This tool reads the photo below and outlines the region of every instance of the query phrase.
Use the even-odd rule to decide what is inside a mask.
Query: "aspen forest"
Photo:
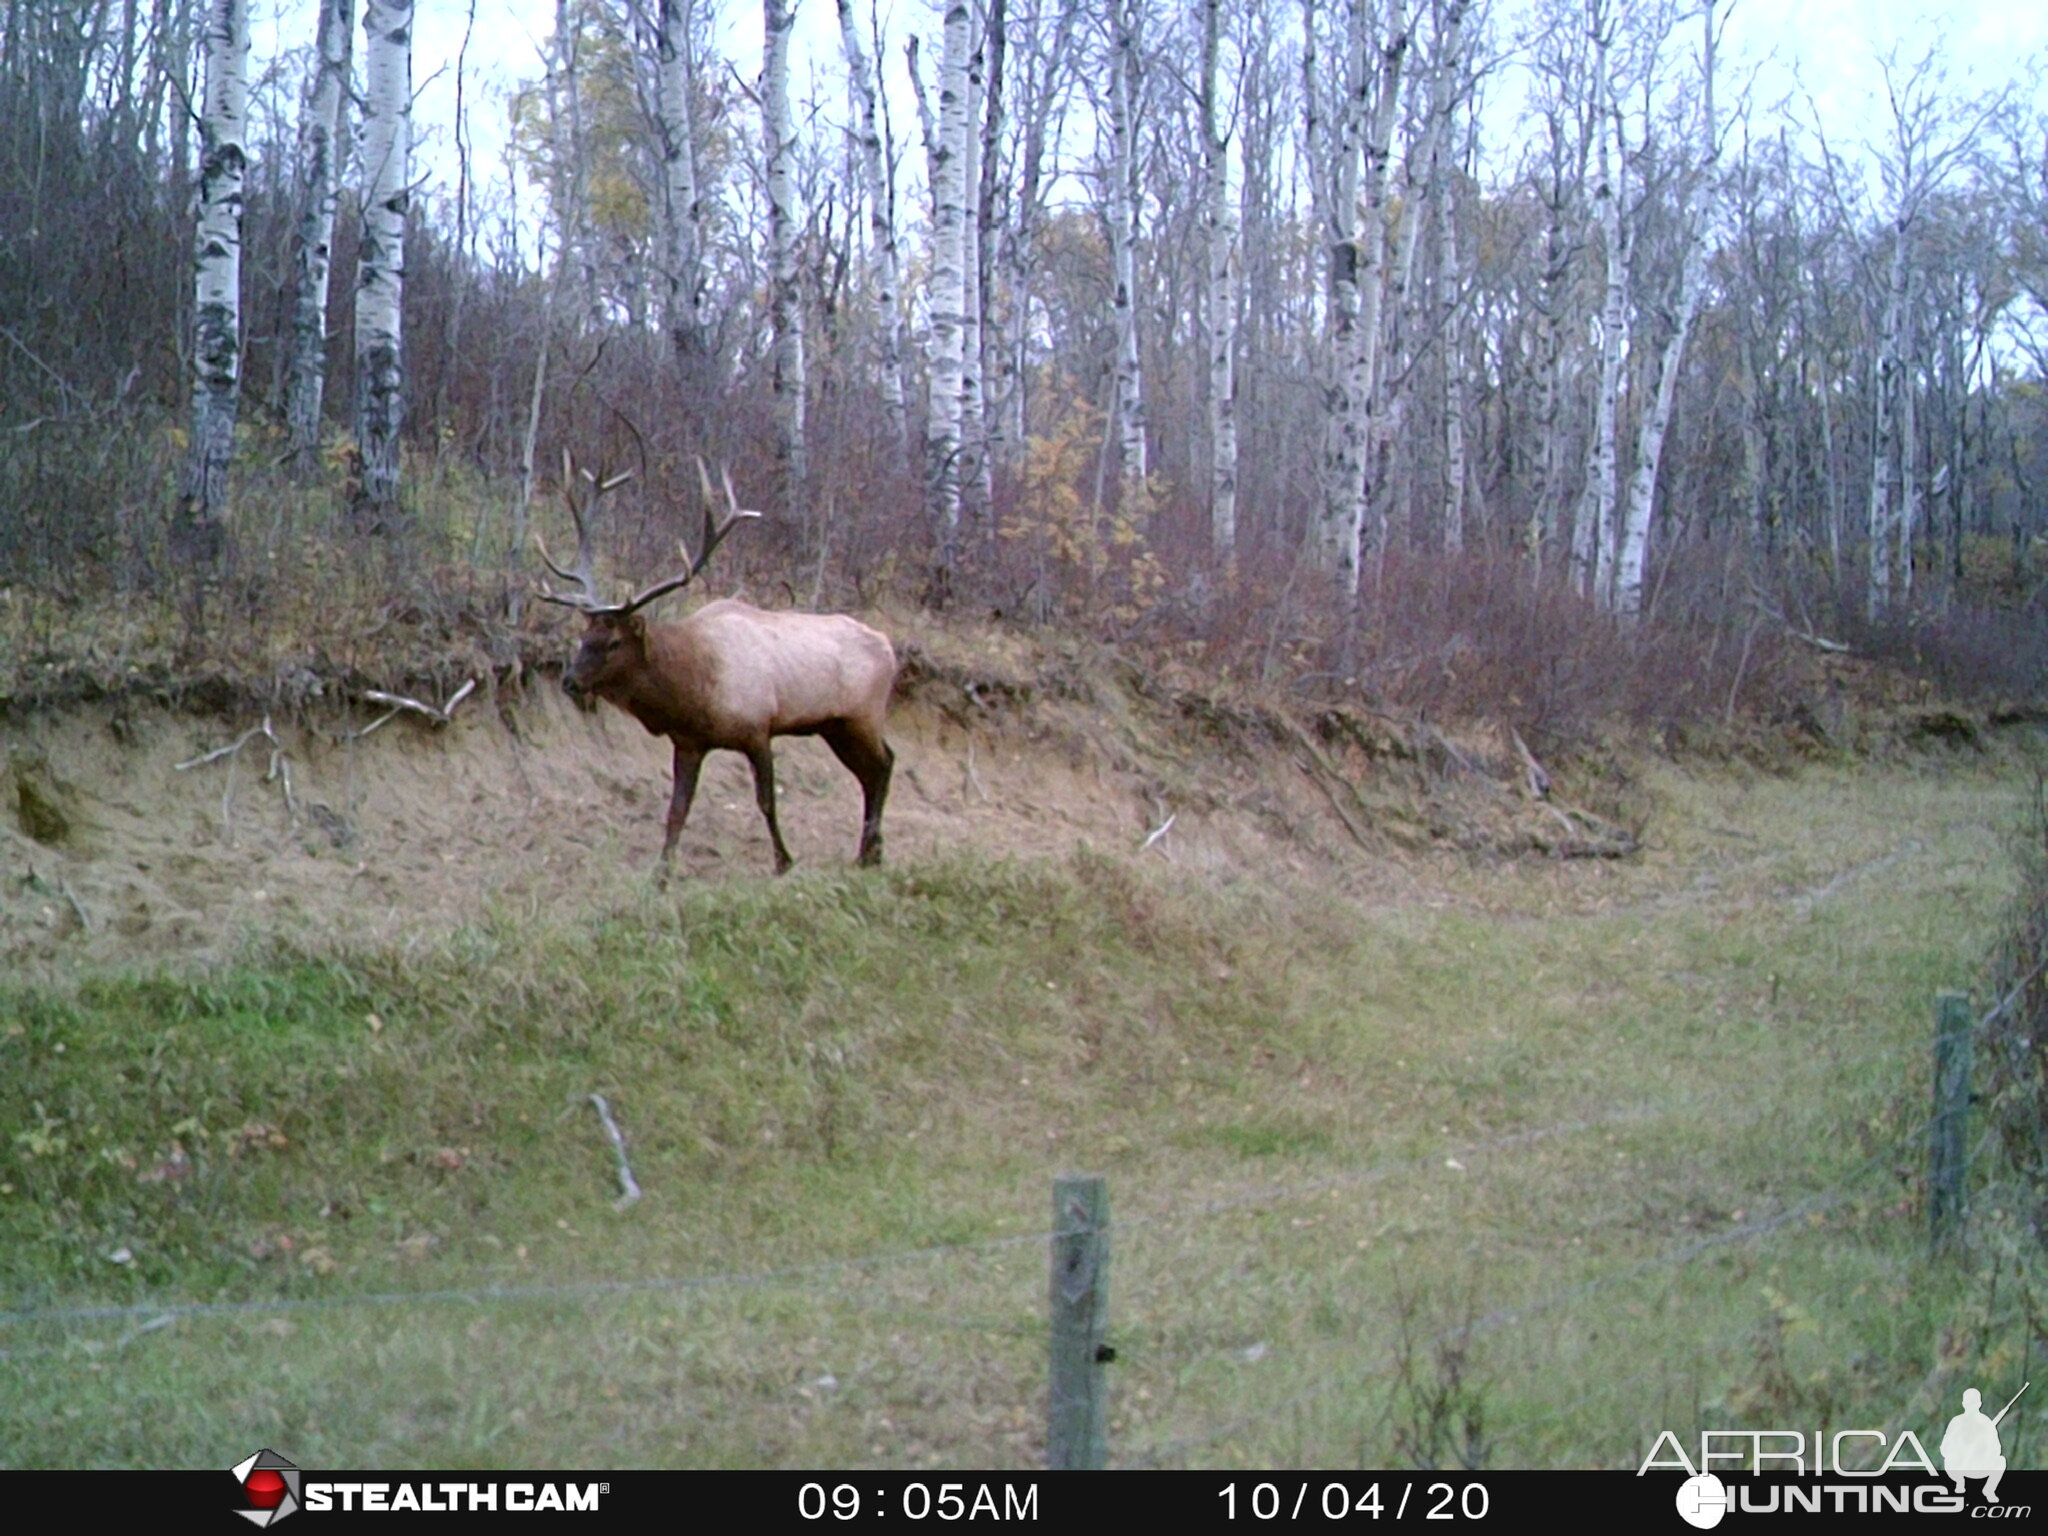
[[[1560,1486],[1492,1472],[1556,1468],[1618,1529],[1888,1497],[1994,1516],[1986,1469],[1935,1471],[1945,1424],[2013,1468],[2004,1513],[2039,1503],[2048,1312],[2048,9],[1976,0],[1197,0],[0,0],[0,1469],[199,1468],[259,1526],[306,1488],[563,1492],[630,1519],[666,1492],[630,1469],[778,1468],[747,1488],[807,1524],[921,1517],[908,1490],[1055,1520],[1133,1488],[1171,1522],[1380,1514],[1534,1525]],[[1054,1480],[1078,1467],[1174,1468],[1209,1479]]]
[[[608,549],[622,567],[654,559],[702,454],[773,515],[737,559],[803,601],[893,594],[1126,640],[1197,644],[1211,666],[1271,683],[1321,673],[1377,696],[1498,707],[1532,644],[1581,663],[1580,719],[1631,707],[1633,666],[1746,703],[1784,645],[1830,643],[1934,667],[1967,688],[2014,691],[2039,664],[2048,135],[2035,75],[1989,84],[1956,78],[1938,48],[1867,61],[1883,91],[1849,122],[1828,122],[1813,95],[1764,96],[1752,57],[1724,58],[1728,6],[1309,0],[1289,9],[1207,0],[987,0],[893,13],[818,0],[793,57],[797,5],[765,0],[753,56],[732,9],[692,0],[565,0],[497,93],[474,79],[485,13],[460,17],[461,49],[419,80],[405,3],[337,0],[279,11],[270,57],[252,57],[247,5],[179,0],[11,1],[0,41],[0,581],[85,603],[233,591],[231,608],[260,613],[308,552],[406,569],[488,623],[517,622],[529,527],[547,511],[563,449],[637,473]]]

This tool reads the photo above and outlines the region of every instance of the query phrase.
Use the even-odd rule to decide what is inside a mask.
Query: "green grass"
[[[2010,1300],[1924,1258],[1916,1171],[1933,992],[1972,979],[2013,881],[1995,828],[2022,800],[2015,782],[1890,771],[1747,784],[1671,780],[1661,848],[1635,870],[1437,866],[1447,900],[1379,908],[1311,886],[1206,883],[1160,863],[948,861],[637,893],[604,910],[496,915],[460,932],[374,952],[258,952],[217,973],[85,977],[67,989],[0,990],[0,1305],[22,1310],[177,1301],[292,1303],[278,1310],[0,1326],[0,1464],[211,1465],[260,1444],[334,1466],[1030,1464],[1041,1450],[1045,1273],[1044,1230],[1052,1175],[1086,1166],[1112,1181],[1113,1457],[1181,1463],[1368,1465],[1452,1457],[1471,1413],[1490,1465],[1635,1465],[1659,1427],[1932,1421],[1949,1372],[2017,1370]],[[648,1198],[624,1212],[589,1093],[609,1096]],[[1840,1186],[1840,1198],[1765,1234],[1669,1256]],[[370,1305],[351,1298],[489,1288],[530,1294]],[[1904,845],[1908,852],[1817,897],[1829,880]],[[1733,846],[1700,829],[1738,819],[1753,841]],[[544,1294],[603,1280],[641,1289]]]

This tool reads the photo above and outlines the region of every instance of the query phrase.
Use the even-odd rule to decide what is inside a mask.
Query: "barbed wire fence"
[[[1600,1131],[1657,1122],[1699,1107],[1705,1092],[1683,1092],[1591,1115],[1438,1148],[1296,1183],[1262,1186],[1170,1208],[1100,1220],[1050,1223],[1044,1230],[755,1269],[678,1275],[242,1299],[0,1309],[0,1336],[54,1329],[67,1336],[58,1343],[0,1347],[0,1363],[57,1354],[82,1346],[96,1353],[129,1349],[180,1322],[368,1310],[494,1307],[557,1301],[588,1304],[630,1296],[807,1287],[943,1262],[987,1260],[1037,1247],[1053,1266],[1044,1307],[1019,1305],[1011,1316],[959,1316],[929,1305],[870,1301],[841,1289],[834,1303],[915,1329],[1027,1339],[1063,1334],[1060,1253],[1094,1243],[1106,1274],[1110,1241],[1124,1243],[1247,1213],[1275,1216],[1287,1206],[1445,1168],[1457,1170]],[[1932,1240],[1939,1246],[1953,1237],[1941,1226],[1967,1214],[1968,1167],[1980,1159],[1993,1133],[1986,1127],[1971,1147],[1959,1132],[1969,1109],[1969,1068],[1943,1076],[1937,1044],[1936,1104],[1927,1116],[1891,1131],[1881,1145],[1823,1188],[1782,1200],[1776,1209],[1509,1303],[1470,1313],[1456,1323],[1412,1337],[1402,1316],[1402,1343],[1337,1370],[1315,1373],[1309,1360],[1286,1361],[1262,1343],[1215,1345],[1173,1353],[1120,1296],[1117,1311],[1086,1320],[1071,1382],[1051,1388],[1055,1419],[1063,1393],[1086,1393],[1098,1429],[1106,1422],[1109,1373],[1138,1349],[1177,1370],[1231,1357],[1303,1369],[1303,1384],[1200,1428],[1131,1446],[1063,1447],[1054,1433],[1050,1453],[1054,1465],[1172,1466],[1229,1445],[1255,1426],[1391,1379],[1416,1348],[1460,1350],[1736,1245],[1764,1244],[1871,1194],[1872,1175],[1898,1170],[1926,1148]],[[1980,1037],[2048,966],[2046,957],[1981,1016],[1962,1015],[1962,1038]],[[1952,1050],[1958,1027],[1955,994],[1943,994],[1936,1037]],[[1492,1455],[1539,1425],[1527,1422],[1465,1450]],[[1901,1046],[1866,1054],[1872,1064],[1902,1059],[1925,1048]],[[88,1336],[101,1324],[122,1325],[112,1340]],[[1945,1209],[1936,1200],[1944,1180],[1952,1190]],[[1656,1373],[1644,1372],[1609,1387],[1644,1382]]]

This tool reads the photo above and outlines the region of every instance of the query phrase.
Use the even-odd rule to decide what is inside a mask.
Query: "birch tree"
[[[666,283],[665,323],[677,356],[689,364],[704,357],[709,349],[709,320],[705,310],[703,215],[696,157],[691,0],[659,0],[656,20],[657,106],[662,180]]]
[[[1137,313],[1135,255],[1142,215],[1137,147],[1140,82],[1140,0],[1111,0],[1110,78],[1108,111],[1111,140],[1105,199],[1113,273],[1112,304],[1116,342],[1114,369],[1114,434],[1118,447],[1120,470],[1126,481],[1143,481],[1148,473],[1145,407]]]
[[[1564,532],[1567,443],[1564,414],[1584,349],[1571,340],[1580,327],[1582,308],[1573,279],[1587,245],[1584,208],[1592,146],[1604,120],[1597,94],[1589,89],[1589,35],[1582,0],[1562,0],[1547,12],[1534,49],[1537,106],[1543,125],[1541,158],[1533,173],[1543,211],[1543,228],[1534,299],[1536,397],[1529,431],[1535,440],[1533,481],[1524,540],[1535,580],[1542,580],[1546,547]],[[1584,589],[1583,571],[1575,567],[1572,578]]]
[[[984,310],[981,198],[983,177],[981,124],[985,101],[986,79],[985,29],[976,29],[969,55],[965,120],[960,142],[962,194],[961,414],[960,485],[969,517],[979,521],[987,516],[990,498],[989,465],[986,448],[986,405],[983,383],[983,324]]]
[[[1459,324],[1463,307],[1457,234],[1456,175],[1454,168],[1440,165],[1437,172],[1439,191],[1435,200],[1439,229],[1439,341],[1443,359],[1443,413],[1445,440],[1442,529],[1442,549],[1453,555],[1461,553],[1465,545],[1465,485],[1466,477],[1465,408]]]
[[[1908,397],[1913,386],[1909,351],[1911,248],[1922,213],[2001,102],[1997,98],[1971,103],[1953,103],[1943,90],[1937,55],[1931,52],[1903,73],[1892,58],[1881,61],[1891,119],[1891,142],[1880,155],[1880,166],[1890,203],[1886,219],[1892,249],[1874,379],[1871,486],[1868,502],[1866,616],[1873,621],[1892,603],[1895,562],[1904,594],[1910,595],[1913,527],[1917,512],[1912,442],[1898,443],[1902,428],[1909,438],[1916,423]],[[1898,514],[1892,511],[1892,494],[1902,471],[1906,481]]]
[[[1077,6],[1073,0],[1053,0],[1049,25],[1044,4],[1029,10],[1027,40],[1015,51],[1020,67],[1016,90],[1015,189],[994,264],[1001,298],[1002,331],[992,385],[984,368],[984,390],[990,397],[991,451],[1020,449],[1026,440],[1031,373],[1028,364],[1037,242],[1044,214],[1048,147],[1057,141],[1059,122],[1074,67]],[[996,190],[984,175],[991,197]]]
[[[1424,210],[1441,213],[1450,185],[1445,149],[1464,90],[1463,30],[1470,0],[1433,0],[1433,54],[1426,69],[1427,101],[1419,129],[1412,135],[1405,154],[1401,208],[1391,260],[1390,330],[1397,336],[1401,350],[1390,360],[1397,373],[1407,375],[1420,352],[1433,340],[1440,349],[1447,347],[1458,301],[1455,273],[1455,236],[1451,236],[1452,265],[1439,274],[1439,289],[1445,296],[1431,331],[1425,331],[1420,306],[1411,299],[1414,272],[1422,243]],[[1374,448],[1389,447],[1406,436],[1400,428],[1410,392],[1386,388],[1381,377],[1387,370],[1387,341],[1381,340],[1374,363],[1371,410],[1375,425]],[[1387,504],[1393,498],[1379,495],[1373,526],[1375,551],[1384,554]],[[1437,256],[1441,262],[1447,226],[1439,224]],[[1458,439],[1458,453],[1463,453],[1461,424]]]
[[[1334,575],[1338,600],[1348,611],[1358,598],[1369,500],[1367,475],[1373,425],[1373,399],[1386,277],[1386,190],[1395,115],[1409,40],[1404,0],[1388,0],[1377,34],[1371,29],[1367,0],[1352,0],[1346,10],[1344,86],[1335,121],[1335,173],[1324,197],[1331,317],[1331,385],[1325,397],[1324,477],[1320,548]]]
[[[1629,253],[1618,182],[1621,156],[1619,106],[1609,78],[1614,26],[1600,0],[1592,0],[1588,17],[1593,40],[1593,97],[1598,118],[1595,179],[1591,203],[1603,245],[1603,296],[1599,328],[1600,364],[1586,483],[1573,524],[1571,559],[1574,582],[1584,596],[1605,598],[1612,566],[1618,469],[1616,419],[1625,343]]]
[[[943,45],[939,87],[940,107],[933,130],[928,134],[933,212],[928,348],[929,399],[926,430],[927,500],[939,546],[935,594],[944,601],[957,566],[961,498],[960,467],[965,285],[965,135],[967,131],[968,66],[971,46],[968,0],[947,0],[943,23]]]
[[[192,433],[185,471],[181,517],[189,524],[220,524],[226,520],[229,504],[229,475],[239,402],[241,334],[240,291],[244,172],[246,167],[246,63],[249,46],[247,0],[210,0],[204,36],[204,97],[200,117],[201,179],[194,261],[195,284]]]
[[[1212,554],[1226,567],[1234,558],[1237,539],[1237,416],[1235,362],[1239,220],[1230,182],[1228,136],[1225,131],[1220,85],[1223,0],[1203,0],[1200,105],[1205,183],[1203,220],[1206,236],[1205,310],[1208,354],[1207,396],[1210,455],[1210,526]]]
[[[548,82],[551,133],[559,134],[566,124],[566,147],[558,141],[551,147],[557,156],[563,156],[565,206],[556,212],[562,227],[563,259],[574,262],[580,286],[585,323],[594,329],[603,328],[606,318],[599,279],[589,206],[589,159],[584,125],[582,69],[583,8],[572,0],[556,0],[556,20]]]
[[[764,50],[761,98],[765,130],[770,231],[771,305],[774,336],[773,390],[788,504],[795,507],[808,480],[805,364],[802,303],[797,246],[801,230],[793,172],[795,137],[790,111],[788,85],[790,31],[795,20],[792,0],[764,0]]]
[[[1008,0],[987,0],[982,50],[986,63],[981,103],[974,116],[978,121],[978,146],[972,182],[975,188],[975,294],[971,310],[975,323],[973,400],[980,412],[980,425],[976,433],[976,504],[986,515],[992,510],[994,465],[1005,449],[1001,399],[991,381],[991,362],[1000,374],[1004,346],[996,318],[997,295],[995,266],[1005,211],[1003,161],[1008,53]]]
[[[315,58],[302,111],[299,148],[300,208],[294,255],[296,281],[287,387],[287,415],[290,451],[295,471],[302,478],[312,473],[317,456],[326,370],[326,333],[332,241],[341,160],[345,146],[355,0],[319,0]]]
[[[855,113],[855,131],[868,210],[871,256],[875,270],[875,303],[882,393],[892,432],[900,446],[908,444],[908,425],[902,374],[898,257],[895,218],[894,183],[879,129],[877,99],[872,69],[862,45],[852,0],[837,0],[843,52],[847,63]]]
[[[400,481],[400,443],[405,387],[401,316],[404,269],[404,240],[410,189],[412,0],[368,0],[365,11],[366,94],[364,103],[362,221],[356,300],[356,436],[360,470],[355,499],[356,515],[376,532],[396,515]]]
[[[1702,114],[1700,151],[1703,162],[1702,181],[1692,217],[1682,221],[1681,270],[1677,294],[1668,321],[1670,330],[1654,361],[1654,381],[1647,392],[1638,432],[1635,459],[1617,552],[1613,608],[1625,617],[1635,618],[1642,609],[1644,576],[1659,467],[1674,406],[1679,373],[1700,300],[1707,250],[1713,233],[1719,194],[1719,145],[1714,98],[1716,31],[1715,5],[1710,0],[1702,9]]]

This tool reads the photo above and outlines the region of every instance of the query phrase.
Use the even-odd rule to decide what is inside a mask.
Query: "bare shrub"
[[[1998,997],[2006,1005],[1989,1021],[1982,1038],[1988,1059],[1984,1093],[1991,1122],[2002,1140],[2007,1159],[2032,1195],[2032,1222],[2036,1239],[2048,1240],[2048,779],[2037,782],[2033,806],[2021,835],[2021,887],[2009,921],[2009,930],[1994,970]]]
[[[1851,622],[1845,629],[1859,652],[1928,679],[1943,696],[1962,702],[2016,702],[2034,697],[2048,676],[2048,609],[1987,607],[1958,600],[1941,609],[1915,608],[1893,610],[1875,622]]]

